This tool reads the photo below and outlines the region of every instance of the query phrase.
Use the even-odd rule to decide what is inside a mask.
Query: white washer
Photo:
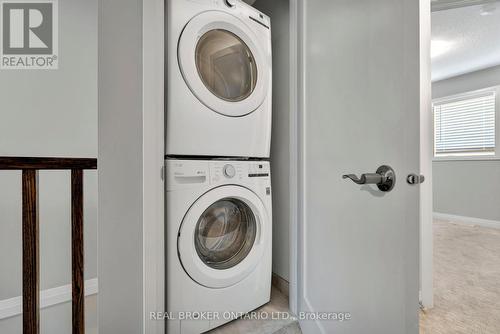
[[[166,155],[229,157],[245,157],[268,158],[270,153],[271,125],[272,66],[270,21],[269,17],[261,13],[254,8],[239,0],[168,0],[167,5],[167,82]]]
[[[219,326],[263,305],[270,300],[271,281],[272,227],[271,187],[269,162],[260,161],[182,160],[170,159],[166,161],[166,240],[167,310],[169,317],[167,324],[168,334],[198,334]]]

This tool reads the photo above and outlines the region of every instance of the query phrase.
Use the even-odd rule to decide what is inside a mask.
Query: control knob
[[[223,167],[223,174],[228,178],[232,178],[234,177],[236,173],[235,168],[233,165],[228,164]]]

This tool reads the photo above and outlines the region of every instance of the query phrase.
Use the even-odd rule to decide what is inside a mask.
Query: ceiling
[[[449,9],[432,11],[432,80],[436,81],[462,74],[486,68],[500,64],[500,2],[496,1],[479,5],[475,5]],[[437,0],[442,5],[448,4],[453,0]]]
[[[494,2],[498,0],[431,0],[431,3],[432,11],[444,10],[468,6],[481,4]]]

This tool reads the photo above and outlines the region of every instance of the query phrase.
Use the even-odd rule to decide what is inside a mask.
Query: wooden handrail
[[[0,170],[21,170],[25,169],[46,170],[62,170],[79,169],[83,170],[90,169],[97,169],[97,159],[91,158],[65,158],[43,157],[4,157],[0,156]]]
[[[0,157],[0,170],[22,170],[22,198],[23,268],[23,334],[39,334],[39,242],[39,233],[38,170],[71,170],[71,199],[72,273],[72,334],[84,334],[84,261],[83,216],[83,171],[89,169],[97,169],[97,159],[79,158],[51,158],[17,157]]]

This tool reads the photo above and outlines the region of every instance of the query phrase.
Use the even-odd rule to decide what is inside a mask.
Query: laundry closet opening
[[[197,1],[169,0],[166,4],[166,59],[165,181],[166,311],[178,315],[166,322],[168,333],[199,333],[218,328],[229,330],[244,327],[245,318],[239,319],[239,314],[262,312],[268,321],[260,324],[263,328],[271,326],[274,331],[257,331],[264,334],[288,327],[299,329],[298,319],[290,315],[278,322],[271,313],[277,310],[287,313],[290,272],[290,192],[290,96],[289,1],[254,2],[252,7],[240,0]],[[185,319],[180,315],[192,311],[211,311],[219,316],[212,319]]]

